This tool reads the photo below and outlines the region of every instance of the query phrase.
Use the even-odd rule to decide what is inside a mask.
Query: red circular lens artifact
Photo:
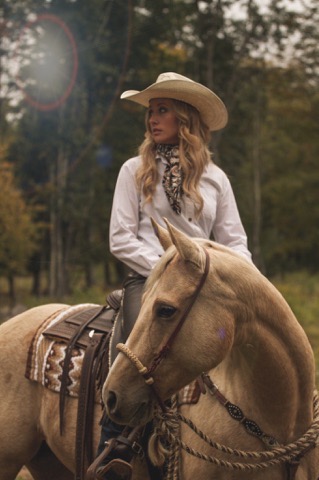
[[[51,14],[45,13],[37,16],[35,19],[28,22],[23,29],[19,37],[17,51],[18,52],[24,39],[31,36],[31,31],[36,29],[40,26],[45,29],[45,23],[50,24],[57,28],[57,33],[65,37],[67,44],[67,48],[64,49],[64,54],[68,53],[71,67],[68,73],[68,77],[62,91],[55,98],[48,100],[41,100],[39,93],[41,88],[41,84],[38,85],[38,89],[34,92],[28,91],[28,87],[18,74],[16,77],[16,82],[23,94],[25,99],[30,105],[39,110],[46,111],[55,109],[61,106],[69,96],[71,93],[75,84],[78,70],[78,55],[76,43],[72,33],[66,24],[58,16]]]

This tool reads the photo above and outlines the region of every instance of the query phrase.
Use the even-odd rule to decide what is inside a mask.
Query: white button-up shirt
[[[204,202],[204,206],[200,216],[196,217],[193,201],[185,195],[182,196],[181,207],[181,215],[176,214],[170,206],[161,182],[166,164],[165,159],[158,160],[159,179],[152,201],[146,204],[144,195],[138,191],[135,178],[136,172],[141,163],[141,157],[134,157],[124,163],[119,173],[114,194],[110,225],[110,249],[112,254],[130,268],[146,278],[164,251],[155,234],[150,220],[152,216],[156,222],[165,227],[164,217],[177,228],[191,237],[212,238],[217,242],[231,248],[244,256],[251,261],[251,255],[247,247],[247,237],[242,225],[231,185],[225,173],[217,166],[211,162],[205,169],[201,178],[199,188]]]

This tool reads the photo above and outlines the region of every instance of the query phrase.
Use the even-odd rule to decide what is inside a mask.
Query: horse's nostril
[[[111,391],[108,394],[108,396],[106,402],[107,407],[110,413],[114,413],[115,409],[116,411],[117,398],[115,392]]]

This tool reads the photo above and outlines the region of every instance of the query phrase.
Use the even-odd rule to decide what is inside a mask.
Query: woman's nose
[[[157,116],[153,114],[150,118],[149,120],[150,124],[152,124],[153,125],[158,123],[158,118]]]

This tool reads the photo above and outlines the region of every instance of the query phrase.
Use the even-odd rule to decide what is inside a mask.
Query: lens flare
[[[76,80],[78,68],[78,57],[76,43],[68,26],[57,16],[50,14],[42,14],[27,23],[21,32],[16,51],[16,61],[19,65],[16,81],[23,94],[26,101],[34,107],[40,110],[54,110],[63,104],[71,93]]]

